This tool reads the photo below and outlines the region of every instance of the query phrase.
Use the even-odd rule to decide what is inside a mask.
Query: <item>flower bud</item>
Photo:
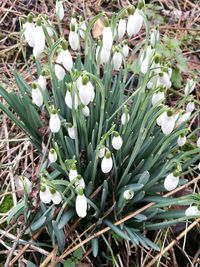
[[[164,91],[159,91],[155,93],[154,93],[152,97],[152,105],[154,106],[158,104],[158,103],[161,104],[161,103],[165,98],[165,96]]]
[[[185,135],[180,135],[178,138],[177,142],[178,146],[182,147],[183,146],[185,145],[186,141],[187,140]]]
[[[166,115],[163,115],[162,120],[161,128],[163,133],[166,135],[168,135],[173,131],[175,126],[176,116],[175,116],[170,112],[172,111],[169,111],[164,114]]]
[[[134,196],[134,192],[131,190],[125,190],[123,194],[124,199],[128,201],[129,200],[131,200]]]
[[[47,204],[51,202],[52,198],[52,195],[48,186],[44,185],[42,185],[41,188],[39,195],[40,195],[40,199],[43,203]]]
[[[197,82],[193,79],[188,79],[187,82],[184,92],[185,94],[185,96],[187,96],[191,93],[192,93],[195,87],[196,83]]]
[[[80,195],[78,194],[76,198],[76,201],[75,206],[77,215],[81,218],[82,218],[86,217],[87,213],[87,200],[84,194]]]
[[[112,139],[112,145],[115,150],[117,150],[121,149],[123,142],[123,141],[119,134],[117,132]]]
[[[46,89],[47,81],[46,80],[46,76],[44,75],[43,74],[42,72],[38,79],[38,84],[43,91],[47,90]]]
[[[72,49],[72,50],[76,51],[79,47],[79,37],[76,31],[70,30],[69,37],[69,42],[70,46]],[[73,30],[73,26],[72,24],[72,28]]]
[[[50,162],[53,163],[57,161],[57,154],[55,150],[56,149],[51,148],[49,152],[49,156],[48,157]]]
[[[129,48],[127,44],[124,44],[122,48],[122,53],[125,58],[128,57],[129,52]]]
[[[167,191],[171,191],[175,189],[177,186],[179,182],[179,176],[175,176],[173,173],[169,173],[171,174],[168,174],[166,178],[165,177],[164,186]]]
[[[77,172],[76,165],[74,164],[72,164],[69,174],[69,179],[71,183],[75,178],[77,178],[78,174]]]
[[[28,20],[23,26],[24,30],[24,36],[26,41],[30,47],[34,47],[34,36],[35,26],[32,20],[32,15],[30,14],[29,13]]]
[[[33,54],[36,59],[39,59],[45,48],[45,35],[43,29],[41,25],[40,20],[38,20],[37,25],[34,31],[34,43]]]
[[[56,205],[60,204],[62,200],[62,198],[61,194],[57,191],[53,190],[55,191],[51,192],[52,195],[51,196],[52,202]]]
[[[151,33],[150,40],[151,46],[154,48],[159,41],[160,36],[159,31],[158,29],[153,29]]]
[[[103,159],[101,163],[101,169],[103,173],[109,173],[111,171],[113,164],[113,162],[110,151],[107,151],[106,154]]]
[[[53,111],[50,116],[49,126],[52,133],[56,133],[59,132],[61,126],[61,122],[59,117],[56,111]]]
[[[59,20],[61,21],[64,17],[64,10],[63,6],[62,1],[56,1],[56,14]]]
[[[82,112],[85,117],[89,117],[90,115],[90,111],[88,107],[89,106],[85,106],[82,108]]]
[[[117,70],[117,72],[120,68],[122,64],[122,56],[121,52],[116,51],[115,53],[114,51],[112,62],[113,60],[113,64],[114,70]]]
[[[186,209],[185,214],[185,216],[189,216],[187,217],[191,216],[195,216],[199,217],[200,215],[200,211],[198,207],[199,206],[190,206],[190,207]]]
[[[32,92],[31,90],[32,95],[32,99],[33,103],[39,107],[41,107],[43,104],[43,96],[36,84],[34,84],[32,88]]]
[[[105,25],[104,23],[103,34],[103,45],[104,49],[108,50],[110,51],[112,47],[113,43],[113,37],[111,27],[109,25]]]
[[[72,57],[67,47],[63,47],[67,49],[62,49],[59,54],[56,60],[56,63],[59,63],[55,65],[55,73],[56,75],[59,80],[63,80],[65,75],[65,69],[70,72],[72,70],[73,66],[73,62]],[[58,64],[62,64],[64,67],[64,68],[61,66]]]
[[[75,136],[75,130],[74,126],[70,126],[72,127],[68,126],[68,132],[69,136],[71,139],[75,139],[76,137],[75,138],[76,134]]]
[[[124,18],[122,18],[119,20],[118,29],[118,38],[121,39],[124,37],[126,30],[126,22]]]
[[[78,97],[76,93],[75,92],[73,97],[72,94],[68,89],[65,96],[65,102],[67,106],[71,109],[72,109],[73,105],[75,110],[76,110],[78,106]],[[73,100],[74,97],[74,102]]]
[[[123,113],[121,117],[121,121],[122,125],[123,125],[127,124],[130,118],[130,115],[127,113]]]
[[[85,21],[82,21],[80,25],[79,32],[82,39],[85,39],[85,33],[87,29],[87,27]]]
[[[128,19],[127,28],[127,32],[129,37],[132,37],[132,35],[138,34],[142,27],[144,19],[143,18],[141,14],[142,11],[137,9],[136,9],[133,15],[129,15]]]
[[[194,102],[191,101],[187,103],[186,108],[186,112],[188,112],[192,113],[194,111],[195,107],[195,106]]]
[[[30,194],[32,190],[32,184],[30,180],[26,177],[25,176],[21,176],[19,180],[19,185],[21,188],[26,190],[28,194]]]
[[[103,158],[105,154],[106,149],[104,148],[106,147],[102,147],[98,152],[97,155],[99,158]]]

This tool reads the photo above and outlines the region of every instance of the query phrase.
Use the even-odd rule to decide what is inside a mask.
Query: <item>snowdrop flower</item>
[[[74,164],[73,163],[69,172],[69,179],[71,183],[74,179],[76,179],[78,175],[76,165]]]
[[[43,91],[47,90],[46,89],[47,82],[46,79],[46,72],[47,71],[43,70],[40,75],[38,79],[38,84]]]
[[[111,28],[109,25],[109,23],[108,18],[105,18],[104,22],[103,37],[103,46],[105,50],[109,50],[110,51],[112,47],[113,43],[113,36]]]
[[[150,38],[150,42],[152,47],[155,47],[156,45],[159,41],[160,36],[158,28],[156,26],[156,28],[152,30]]]
[[[186,112],[190,112],[191,113],[194,111],[195,107],[195,105],[193,101],[191,101],[187,103],[186,108]]]
[[[34,32],[34,43],[33,54],[36,59],[39,59],[45,48],[45,35],[43,29],[41,25],[41,21],[38,17],[37,22],[37,24],[35,29]]]
[[[30,194],[32,190],[32,184],[30,180],[26,177],[25,176],[21,176],[19,180],[19,185],[21,188],[26,190],[28,194]]]
[[[55,109],[53,109],[50,116],[49,126],[52,133],[56,133],[59,132],[61,126],[61,122],[57,112]]]
[[[146,51],[146,55],[144,57],[144,53],[143,56],[142,54],[140,59],[141,63],[141,72],[144,74],[146,74],[149,68],[149,64],[150,65],[153,54],[154,51],[152,50],[150,46],[148,46]]]
[[[56,1],[56,14],[59,20],[61,21],[64,17],[64,10],[63,6],[62,1]]]
[[[49,153],[48,158],[51,163],[53,163],[57,161],[57,154],[55,150],[56,149],[51,148],[49,151]]]
[[[85,33],[87,29],[86,22],[81,19],[83,18],[81,18],[79,30],[80,35],[82,39],[85,39]]]
[[[177,186],[179,182],[179,176],[178,171],[176,171],[173,173],[168,174],[166,178],[165,179],[164,183],[164,187],[167,191],[171,191],[175,189]]]
[[[197,140],[197,147],[200,148],[200,136]]]
[[[116,50],[113,55],[113,59],[112,59],[114,70],[118,71],[120,68],[122,64],[122,56],[121,52],[120,52]]]
[[[165,96],[163,88],[162,87],[159,91],[154,93],[152,97],[152,101],[151,101],[153,106],[157,105],[158,102],[160,104],[165,98]]]
[[[105,64],[109,62],[110,57],[111,53],[111,50],[108,49],[104,46],[103,46],[100,53],[100,62],[101,64]]]
[[[62,198],[61,194],[57,191],[53,189],[51,189],[51,198],[52,202],[56,205],[60,204],[62,200]]]
[[[168,112],[166,112],[162,119],[162,122],[161,127],[162,131],[165,135],[169,135],[174,129],[175,126],[176,116],[175,117],[170,109]]]
[[[103,173],[109,173],[111,170],[113,165],[113,161],[111,156],[111,152],[109,151],[107,151],[101,163],[101,169]]]
[[[69,136],[71,139],[75,139],[75,135],[76,137],[75,133],[75,129],[73,125],[71,124],[69,124],[67,129],[68,131]]]
[[[117,28],[118,32],[118,38],[121,39],[124,37],[126,30],[126,21],[124,15],[124,13],[122,17],[123,18],[120,18],[118,26],[118,30]]]
[[[186,86],[184,90],[185,97],[186,96],[187,96],[191,93],[192,93],[195,87],[196,83],[195,79],[188,79],[187,82]]]
[[[32,92],[31,90],[32,94],[32,99],[33,103],[39,107],[41,107],[43,104],[43,96],[40,90],[34,82],[32,86]]]
[[[78,25],[77,20],[74,14],[73,17],[71,19],[70,23],[70,27],[71,29],[72,25],[74,25],[76,33],[78,30]]]
[[[64,40],[62,43],[62,49],[59,54],[56,60],[57,65],[56,63],[55,66],[55,73],[58,79],[59,80],[63,80],[65,75],[65,69],[70,72],[73,66],[73,62],[72,57],[68,49],[68,43]],[[61,64],[65,67],[64,68],[61,66],[59,64]]]
[[[200,216],[200,211],[198,207],[199,206],[190,206],[190,207],[186,209],[185,214],[185,216],[189,216],[187,217],[192,216]]]
[[[81,84],[77,84],[77,86],[79,90],[79,96],[82,104],[86,106],[91,102],[94,100],[95,95],[94,88],[92,84],[89,80],[88,76],[84,75],[81,80]],[[79,82],[77,83],[80,83],[80,79]]]
[[[157,86],[161,85],[167,89],[169,89],[171,87],[171,83],[170,78],[168,74],[169,73],[163,72],[162,71],[159,75],[159,77],[158,81]]]
[[[189,121],[190,115],[191,117],[191,112],[188,112],[184,113],[180,114],[180,115],[176,123],[176,127],[178,127],[182,124],[186,122],[188,119]]]
[[[123,141],[118,132],[116,132],[115,131],[114,136],[112,139],[112,145],[115,150],[117,150],[121,149],[123,142]]]
[[[74,96],[72,90],[72,86],[69,85],[65,96],[65,102],[67,106],[68,106],[71,110],[73,106],[75,110],[77,109],[78,105],[78,97],[76,93],[74,91]]]
[[[87,214],[87,200],[83,192],[81,192],[77,195],[76,200],[75,206],[77,215],[81,218],[84,218]],[[80,189],[79,191],[81,191]]]
[[[166,112],[164,112],[160,115],[159,115],[156,121],[158,126],[161,126],[162,124],[163,118],[165,118],[166,114]]]
[[[127,43],[125,42],[123,45],[122,49],[122,53],[125,58],[128,57],[129,51],[129,47]]]
[[[132,37],[132,35],[138,34],[142,27],[143,23],[144,20],[142,15],[141,14],[142,11],[140,10],[137,8],[133,14],[134,9],[133,11],[132,7],[130,10],[129,8],[129,14],[127,26],[127,32],[129,37]],[[140,8],[141,10],[142,6],[140,6]]]
[[[121,117],[121,123],[122,125],[126,125],[128,122],[130,118],[130,115],[126,112],[124,112]]]
[[[103,158],[105,154],[106,149],[107,148],[103,147],[100,149],[99,150],[97,154],[97,155],[99,158]]]
[[[80,176],[82,175],[77,175],[75,184],[76,188],[76,189],[80,188],[80,187],[84,189],[85,187],[85,182],[83,178],[83,177]]]
[[[89,106],[85,106],[82,108],[82,112],[85,117],[89,117],[90,115],[90,111],[88,107]]]
[[[178,138],[177,142],[178,146],[182,147],[183,146],[185,145],[186,141],[187,140],[185,135],[183,134],[181,134]]]
[[[73,24],[71,27],[71,29],[69,35],[69,42],[70,46],[72,49],[72,50],[76,51],[79,47],[79,37],[77,32],[76,29],[75,25]]]
[[[147,89],[151,89],[155,87],[156,87],[157,82],[158,78],[158,75],[155,75],[151,77],[147,84]]]
[[[40,199],[43,203],[47,204],[51,202],[52,198],[52,195],[50,190],[48,186],[44,185],[42,185],[40,191],[39,196],[40,194]]]
[[[50,37],[53,37],[54,33],[53,28],[53,26],[51,22],[48,17],[49,16],[45,16],[46,28],[47,32]]]
[[[131,200],[134,196],[134,192],[131,190],[125,190],[123,194],[124,199],[128,201],[129,200]]]
[[[95,57],[97,63],[98,61],[99,56],[100,58],[101,43],[101,41],[98,41],[97,48],[96,46]]]
[[[34,47],[34,36],[35,26],[33,22],[32,14],[29,14],[27,20],[27,22],[23,25],[24,31],[24,36],[26,41],[30,47]]]

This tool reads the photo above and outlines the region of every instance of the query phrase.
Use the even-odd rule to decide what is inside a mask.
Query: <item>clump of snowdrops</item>
[[[200,139],[196,138],[195,142],[190,150],[184,149],[186,144],[191,142],[190,137],[198,134],[198,129],[190,130],[189,123],[199,110],[192,93],[196,83],[196,78],[188,79],[183,92],[177,100],[174,106],[168,106],[168,98],[172,86],[171,81],[172,67],[157,52],[156,46],[161,40],[158,27],[151,29],[144,13],[144,4],[141,0],[136,7],[130,6],[109,17],[102,13],[84,21],[82,17],[73,16],[68,25],[63,22],[65,12],[62,1],[56,1],[56,12],[58,27],[54,27],[53,23],[42,14],[36,18],[31,13],[25,22],[21,23],[21,40],[24,46],[31,47],[37,68],[37,77],[30,74],[31,86],[15,70],[14,75],[20,92],[8,92],[0,86],[0,92],[9,107],[0,104],[0,108],[26,133],[42,157],[42,163],[34,183],[23,174],[20,178],[19,185],[24,191],[24,196],[10,212],[8,221],[14,216],[16,220],[24,212],[26,234],[34,233],[43,228],[51,238],[53,244],[58,243],[60,253],[66,248],[65,228],[80,218],[76,228],[81,233],[94,223],[96,228],[85,232],[85,238],[107,226],[116,234],[135,245],[140,244],[146,248],[160,249],[143,235],[143,231],[161,229],[193,217],[200,216],[199,204],[200,198],[197,193],[177,198],[173,197],[173,192],[187,182],[185,178],[189,168],[198,170],[200,146]],[[103,32],[99,39],[94,39],[91,31],[99,18],[104,22]],[[93,256],[98,256],[99,242],[106,242],[107,237],[105,233],[102,239],[96,236],[92,241]],[[145,40],[139,41],[134,48],[130,48],[132,37],[140,33],[142,28],[146,31]],[[136,215],[130,217],[116,227],[115,223],[136,211]],[[152,206],[137,214],[138,209],[153,201]],[[184,207],[175,211],[170,208],[174,203]],[[69,34],[64,35],[63,28],[69,28]],[[33,206],[37,206],[34,214],[30,213]],[[32,197],[34,192],[38,193],[36,199]]]

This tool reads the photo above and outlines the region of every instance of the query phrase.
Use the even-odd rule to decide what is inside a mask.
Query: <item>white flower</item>
[[[85,39],[85,33],[87,29],[87,27],[85,21],[82,21],[80,25],[80,27],[79,32],[82,39]]]
[[[162,131],[165,135],[169,135],[174,129],[175,126],[176,116],[173,116],[175,115],[165,113],[165,116],[163,116],[162,121],[161,127]]]
[[[195,107],[195,106],[194,102],[190,101],[192,102],[187,103],[186,108],[186,112],[188,112],[192,113],[194,111]]]
[[[41,188],[40,193],[39,193],[41,201],[46,204],[50,203],[52,199],[52,195],[50,190],[48,186],[44,185],[42,185]]]
[[[196,83],[196,81],[192,79],[187,79],[187,83],[184,91],[185,95],[186,96],[187,96],[194,90]]]
[[[200,136],[197,140],[197,147],[200,148]]]
[[[169,173],[165,179],[164,183],[164,187],[167,191],[171,191],[175,189],[177,186],[179,182],[179,178],[178,176],[174,176],[173,172],[172,174],[171,172],[170,175]]]
[[[147,88],[150,89],[154,88],[156,86],[157,82],[157,81],[159,77],[158,75],[155,75],[151,77],[147,84]]]
[[[109,151],[107,151],[106,154],[103,159],[101,163],[101,169],[103,173],[109,173],[111,170],[113,165],[113,161],[111,156],[111,152]]]
[[[182,114],[181,114],[178,119],[176,123],[176,127],[178,127],[189,119],[191,115],[191,112],[187,112]]]
[[[186,209],[185,214],[185,216],[200,216],[200,211],[198,207],[196,206],[190,206],[190,207]]]
[[[38,22],[38,24],[35,29],[34,32],[34,43],[33,54],[36,59],[39,59],[45,48],[45,35],[42,27],[40,22]]]
[[[69,172],[69,179],[71,183],[74,179],[76,179],[78,175],[76,167],[75,163],[74,165],[73,163]]]
[[[81,85],[80,86],[79,81],[81,80],[77,81],[77,86],[79,90],[79,96],[82,104],[86,106],[92,101],[93,101],[95,96],[94,89],[94,88],[91,82],[90,82],[88,77],[87,76],[83,76],[81,81]]]
[[[117,132],[112,139],[112,145],[115,150],[117,150],[121,149],[123,142],[123,141],[119,134]]]
[[[64,17],[64,10],[63,6],[62,1],[56,1],[56,14],[59,20],[61,21]]]
[[[122,125],[123,125],[127,124],[130,118],[130,115],[129,114],[124,112],[121,117],[121,121]]]
[[[122,56],[121,52],[116,52],[118,51],[114,52],[112,62],[113,60],[113,64],[114,70],[119,70],[122,64]]]
[[[121,39],[124,37],[126,30],[126,22],[124,18],[119,20],[118,29],[118,38]]]
[[[101,64],[105,64],[109,62],[110,57],[111,53],[111,51],[104,46],[103,46],[100,53],[100,62]]]
[[[55,72],[57,79],[61,81],[62,80],[64,79],[65,75],[65,71],[63,67],[57,64],[55,64]],[[59,63],[58,60],[57,63]]]
[[[50,162],[53,163],[57,161],[57,154],[55,150],[56,149],[51,148],[49,152],[49,153],[48,157]]]
[[[61,122],[59,117],[57,113],[51,113],[49,124],[50,129],[52,133],[56,133],[59,132],[61,126]]]
[[[72,94],[68,89],[65,96],[65,102],[67,106],[71,109],[72,109],[72,105],[73,107],[72,102],[74,105],[74,109],[76,110],[78,106],[78,97],[76,93],[75,92],[73,97]],[[74,100],[73,102],[73,98],[74,96]]]
[[[97,155],[99,158],[103,158],[105,154],[106,149],[104,148],[106,147],[102,147],[98,152]]]
[[[32,183],[31,182],[27,177],[21,176],[19,180],[19,185],[21,188],[26,189],[28,194],[30,194],[32,190]]]
[[[51,198],[52,202],[56,205],[60,204],[62,200],[62,198],[61,194],[57,191],[54,192],[54,189],[53,192],[51,194]]]
[[[171,87],[171,83],[170,78],[168,73],[164,72],[162,73],[160,73],[159,78],[157,82],[157,86],[161,85],[167,89],[169,89]]]
[[[90,115],[90,111],[88,107],[89,106],[85,106],[82,108],[82,112],[85,117],[89,117]]]
[[[39,88],[34,85],[31,92],[32,94],[32,99],[33,103],[37,105],[39,107],[41,107],[43,104],[43,96]]]
[[[52,28],[53,26],[50,20],[48,20],[47,23],[47,25],[46,29],[49,36],[52,37],[54,33]]]
[[[70,29],[69,38],[69,43],[71,48],[75,51],[79,48],[79,38],[78,34],[74,29],[74,27],[72,27],[71,31]]]
[[[131,200],[134,196],[134,192],[131,190],[125,190],[123,194],[124,199],[127,200]]]
[[[129,15],[128,19],[127,28],[127,32],[129,37],[131,37],[133,35],[138,34],[141,29],[143,24],[143,20],[144,20],[141,14],[141,10],[136,9],[133,15]]]
[[[161,103],[165,98],[165,96],[164,91],[159,91],[155,93],[154,93],[152,97],[152,104],[154,107],[157,103]]]
[[[164,112],[160,115],[159,116],[157,119],[157,121],[156,121],[158,126],[161,126],[162,124],[163,118],[165,118],[166,114],[166,112]]]
[[[40,75],[38,79],[38,84],[41,88],[44,92],[46,89],[47,81],[46,80],[46,76],[42,75]]]
[[[77,32],[78,30],[78,25],[76,17],[72,17],[70,23],[70,29],[73,28],[75,29],[73,30]]]
[[[87,214],[87,200],[84,194],[80,195],[78,194],[76,198],[76,201],[75,206],[77,215],[81,218],[84,218]]]
[[[177,143],[179,147],[180,145],[180,147],[185,145],[187,138],[186,140],[186,136],[184,136],[180,135],[178,138]]]
[[[24,36],[26,41],[30,47],[34,47],[34,36],[35,26],[33,22],[32,23],[32,18],[31,16],[27,18],[29,19],[27,20],[30,20],[30,23],[29,21],[24,24],[23,27],[25,29],[24,32]]]
[[[151,33],[150,40],[150,42],[152,47],[156,47],[155,46],[159,41],[160,36],[159,31],[158,29],[153,29]]]
[[[113,37],[111,28],[108,26],[104,26],[103,33],[103,47],[108,50],[110,51],[112,47],[113,43]]]
[[[76,134],[75,136],[75,130],[74,126],[70,126],[72,127],[68,126],[67,130],[68,130],[69,137],[72,139],[75,139]]]
[[[200,161],[198,165],[198,169],[200,172]]]
[[[129,46],[126,44],[124,44],[122,48],[122,53],[125,58],[128,57],[129,51]]]
[[[98,60],[98,58],[100,54],[99,55],[100,50],[100,46],[98,45],[97,44],[95,55],[96,63]]]
[[[64,43],[63,45],[65,49],[62,49],[59,54],[56,60],[56,63],[60,63],[58,64],[55,64],[55,73],[57,77],[59,80],[63,80],[65,75],[65,69],[70,72],[73,66],[73,62],[72,57],[69,51],[65,45]],[[61,66],[59,64],[62,64],[64,67],[64,68]]]
[[[84,189],[85,187],[85,182],[83,178],[83,176],[82,178],[79,174],[77,177],[77,179],[75,183],[76,189],[78,189],[80,187]]]
[[[144,74],[146,74],[149,68],[153,54],[154,51],[152,50],[150,46],[148,46],[146,50],[146,55],[143,54],[145,53],[141,54],[140,58],[141,66],[141,72]]]

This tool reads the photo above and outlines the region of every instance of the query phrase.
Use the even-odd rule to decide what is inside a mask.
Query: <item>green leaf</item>
[[[79,248],[78,249],[74,251],[73,255],[76,259],[80,261],[83,256],[84,251],[83,250],[81,247]]]
[[[16,219],[22,212],[23,214],[23,209],[25,204],[23,199],[21,202],[20,202],[9,211],[7,219],[7,224],[9,224],[11,219],[16,216]]]
[[[52,221],[52,224],[55,235],[58,243],[58,247],[61,253],[64,249],[65,243],[65,235],[62,229],[59,229],[56,221]]]
[[[118,229],[120,228],[114,225],[114,224],[107,220],[104,220],[104,223],[109,227],[110,227],[111,230],[121,237],[126,240],[130,240],[130,238],[126,235],[128,234],[125,234],[122,230]]]

